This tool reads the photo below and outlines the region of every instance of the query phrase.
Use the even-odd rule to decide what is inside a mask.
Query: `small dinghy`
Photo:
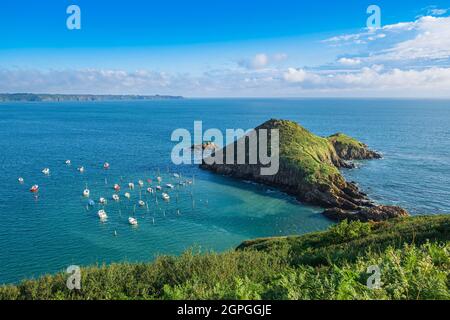
[[[139,180],[138,183],[139,187],[143,187],[144,186],[144,182],[141,180]]]
[[[110,164],[107,162],[105,162],[103,166],[104,169],[106,170],[110,168]]]
[[[128,199],[130,199],[131,196],[130,193],[127,192],[123,195]]]
[[[118,184],[114,184],[113,190],[114,189],[116,191],[120,191],[120,185]]]
[[[128,185],[129,189],[132,189],[132,191],[135,187],[134,183],[130,182]]]
[[[90,199],[89,198],[88,205],[92,207],[92,206],[96,205],[95,204],[94,200]]]
[[[19,177],[18,180],[19,183],[22,184],[24,183],[24,179],[21,177]]]
[[[85,169],[82,165],[81,167],[78,167],[77,170],[81,173],[82,173],[86,170]]]
[[[48,175],[50,174],[50,169],[48,168],[44,168],[42,171],[43,174]]]
[[[114,195],[113,193],[112,198],[114,201],[119,201],[120,197],[119,199],[119,195],[115,194]]]
[[[35,193],[37,193],[39,191],[39,187],[38,185],[34,185],[30,188],[30,192]]]
[[[71,160],[66,160],[65,163],[67,165],[71,165]]]
[[[159,191],[163,190],[162,189],[162,187],[160,186],[156,186],[156,189]]]
[[[154,193],[154,192],[153,188],[149,187],[148,189],[147,187],[147,192],[150,193]]]
[[[102,210],[99,210],[97,214],[98,214],[98,217],[102,220],[106,220],[108,216],[107,215],[105,211],[106,210],[100,209]]]
[[[176,178],[180,178],[180,175],[176,173],[175,173],[172,175]]]
[[[83,196],[85,197],[89,197],[90,193],[90,190],[86,188],[83,192]]]
[[[143,207],[144,205],[145,207],[145,202],[143,200],[139,200],[138,202],[139,206]]]
[[[163,181],[162,180],[162,179],[159,175],[157,178],[158,183],[159,182]]]
[[[162,199],[167,201],[171,198],[170,197],[167,193],[162,193]]]
[[[171,189],[175,188],[173,187],[175,186],[169,183],[165,185],[167,186],[166,187]]]
[[[107,204],[107,200],[105,198],[101,197],[99,200],[99,203],[104,205]]]
[[[128,221],[130,225],[137,225],[138,223],[137,219],[133,218],[134,217],[130,217],[129,216]]]

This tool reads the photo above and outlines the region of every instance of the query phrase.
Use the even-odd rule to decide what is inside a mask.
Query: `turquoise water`
[[[171,132],[178,127],[192,130],[194,120],[203,120],[203,128],[251,128],[272,117],[296,120],[316,134],[327,135],[341,131],[360,139],[385,155],[384,160],[361,162],[358,169],[343,172],[349,179],[355,181],[374,199],[382,203],[402,205],[414,214],[450,213],[450,102],[421,100],[326,100],[226,99],[204,100],[189,99],[169,101],[70,103],[0,103],[0,166],[2,173],[0,184],[0,283],[16,282],[24,278],[60,271],[72,264],[83,265],[116,261],[150,261],[158,254],[177,254],[192,246],[219,251],[232,248],[245,239],[276,235],[297,234],[324,229],[332,223],[320,215],[320,208],[301,205],[293,198],[265,187],[214,175],[200,170],[195,166],[174,166],[169,157],[174,143],[170,141]],[[139,198],[138,188],[134,189],[130,202],[123,197],[118,204],[111,200],[113,183],[122,184],[122,196],[127,182],[156,177],[159,170],[164,182],[177,182],[172,173],[177,172],[196,182],[190,186],[178,187],[169,192],[172,198],[167,204],[160,199],[157,203],[143,191],[142,199],[149,202],[149,208],[133,208]],[[80,196],[86,182],[91,190],[91,198],[97,200],[101,195],[109,199],[106,209],[110,219],[103,223],[95,216],[99,206],[86,211],[86,200]],[[41,187],[37,201],[27,189],[36,182]],[[137,228],[131,227],[126,220],[134,214],[140,222]],[[47,177],[40,172],[45,167],[50,167],[51,175]],[[101,166],[107,160],[111,165],[110,170],[104,171]],[[75,168],[80,165],[86,166],[82,175]],[[16,181],[20,175],[26,180],[23,186]],[[63,164],[66,159],[73,161],[70,167]]]

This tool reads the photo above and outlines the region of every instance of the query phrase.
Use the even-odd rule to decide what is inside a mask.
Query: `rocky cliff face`
[[[262,165],[259,161],[255,164],[225,164],[225,155],[228,147],[237,150],[237,142],[227,146],[218,154],[223,156],[223,164],[206,164],[210,161],[204,161],[201,168],[220,174],[253,181],[275,187],[291,195],[304,202],[321,206],[335,211],[326,211],[326,215],[333,219],[344,219],[350,217],[365,221],[378,216],[377,220],[404,215],[404,210],[400,211],[393,207],[376,207],[355,184],[346,181],[337,168],[351,167],[350,161],[356,159],[375,159],[377,153],[370,150],[363,144],[349,137],[345,136],[345,142],[342,136],[325,138],[319,137],[292,121],[272,119],[255,128],[255,132],[260,136],[260,129],[278,129],[280,141],[279,156],[279,168],[278,173],[271,175],[261,175],[261,169]],[[246,159],[249,159],[247,140]],[[351,145],[347,138],[352,139]],[[353,142],[358,142],[358,146],[354,145]]]

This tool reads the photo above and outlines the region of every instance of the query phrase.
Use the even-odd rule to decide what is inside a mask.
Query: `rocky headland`
[[[204,161],[201,168],[220,174],[264,184],[274,187],[294,196],[302,202],[317,205],[325,208],[324,214],[334,220],[343,220],[380,221],[395,217],[408,216],[408,212],[399,207],[393,206],[377,205],[372,201],[359,189],[355,183],[346,181],[338,169],[354,167],[352,160],[381,159],[381,154],[369,149],[367,145],[341,133],[336,134],[326,138],[317,136],[293,121],[272,119],[256,127],[255,132],[259,136],[259,129],[279,129],[279,168],[278,173],[271,175],[261,175],[262,163],[250,164],[222,164],[207,164],[208,161]],[[237,149],[238,141],[225,147],[220,153],[225,157],[227,147]],[[246,160],[250,156],[246,147]]]

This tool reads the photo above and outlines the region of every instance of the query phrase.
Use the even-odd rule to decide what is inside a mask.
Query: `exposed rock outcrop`
[[[347,168],[352,167],[351,160],[377,158],[377,153],[369,150],[367,146],[345,135],[345,143],[342,135],[323,138],[313,134],[293,121],[271,119],[254,129],[259,138],[261,129],[266,129],[270,134],[270,129],[278,129],[280,141],[279,150],[279,168],[278,173],[271,175],[261,175],[261,167],[266,167],[259,162],[249,165],[248,138],[241,138],[246,140],[246,164],[236,164],[236,152],[234,164],[225,164],[227,148],[232,148],[236,151],[238,142],[229,145],[212,156],[223,156],[223,164],[213,163],[204,160],[201,168],[220,174],[253,181],[275,187],[294,196],[301,201],[331,209],[336,211],[328,211],[327,216],[338,220],[345,215],[354,219],[367,220],[371,218],[380,220],[397,216],[402,216],[405,212],[394,209],[396,207],[377,206],[368,199],[367,195],[360,191],[354,183],[347,182],[338,169],[343,167]]]
[[[363,206],[355,210],[347,210],[339,208],[333,208],[327,209],[322,213],[331,219],[336,220],[358,220],[366,222],[367,221],[381,221],[397,217],[404,217],[409,216],[408,212],[402,208],[397,206],[389,206],[379,205],[368,207]]]
[[[383,158],[381,154],[375,151],[369,149],[367,145],[361,142],[342,133],[337,133],[332,135],[327,138],[332,144],[338,156],[343,160],[361,160],[376,159]]]

